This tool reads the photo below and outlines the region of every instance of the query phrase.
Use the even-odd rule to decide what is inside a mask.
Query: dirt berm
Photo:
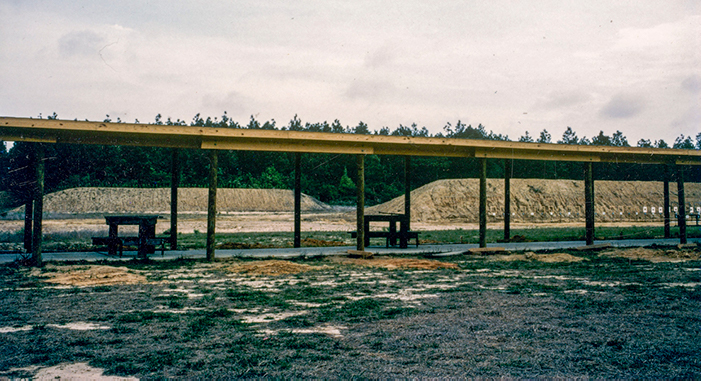
[[[81,215],[115,213],[141,213],[170,214],[170,188],[122,188],[84,187],[64,190],[46,195],[44,199],[44,211],[50,215]],[[242,189],[220,188],[217,192],[217,212],[271,212],[292,211],[294,207],[294,191],[279,189]],[[202,213],[207,212],[208,190],[203,188],[179,188],[178,193],[178,201],[179,213]],[[301,205],[302,211],[329,211],[331,207],[307,195],[302,195]],[[24,206],[11,211],[24,214]]]
[[[512,221],[578,221],[584,219],[584,181],[563,180],[511,179],[511,203]],[[436,181],[411,191],[411,212],[413,221],[428,222],[445,220],[469,222],[478,221],[479,205],[479,179],[453,179]],[[662,218],[663,194],[663,182],[645,182],[595,181],[595,202],[596,220],[601,221],[649,221]],[[487,207],[488,219],[503,220],[504,206],[504,181],[500,179],[487,179]],[[385,203],[365,209],[367,214],[404,213],[404,195]],[[685,200],[688,208],[693,207],[696,214],[701,206],[701,184],[693,183],[685,183]],[[670,183],[670,204],[672,208],[677,207],[677,183]]]

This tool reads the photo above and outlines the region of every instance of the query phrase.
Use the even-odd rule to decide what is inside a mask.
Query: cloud
[[[539,109],[554,110],[572,107],[589,101],[593,98],[591,94],[580,90],[564,90],[562,91],[554,91],[549,93],[548,95],[537,101],[534,107]]]
[[[621,93],[613,96],[607,104],[600,110],[599,115],[606,118],[621,119],[630,118],[636,116],[643,110],[646,103],[645,99],[641,96],[630,94],[625,94]]]
[[[101,49],[104,42],[104,38],[93,31],[87,30],[71,32],[62,36],[58,41],[58,46],[59,52],[63,57],[81,56],[94,55]]]
[[[396,86],[392,83],[383,79],[353,79],[352,83],[349,85],[344,94],[348,98],[354,100],[360,99],[371,100],[375,100],[393,94],[396,90]]]
[[[225,94],[207,94],[203,96],[202,104],[207,109],[213,109],[222,112],[226,111],[231,116],[245,116],[248,110],[250,110],[250,100],[244,95],[237,91],[230,91]]]
[[[396,55],[393,48],[388,44],[387,44],[373,51],[368,53],[365,57],[364,62],[364,66],[374,69],[379,68],[388,64],[392,63]]]
[[[701,93],[701,76],[697,75],[691,75],[683,80],[681,84],[681,88],[693,94],[697,94]]]

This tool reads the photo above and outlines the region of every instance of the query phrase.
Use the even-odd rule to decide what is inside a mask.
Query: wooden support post
[[[679,165],[677,167],[677,178],[678,200],[678,219],[680,242],[682,244],[687,244],[686,220],[685,199],[684,170],[683,166]]]
[[[487,213],[487,196],[486,192],[487,182],[487,159],[484,158],[479,159],[480,169],[480,178],[479,185],[480,183],[479,196],[479,248],[486,248]]]
[[[178,189],[180,181],[180,165],[179,150],[177,149],[172,149],[171,168],[171,201],[170,224],[170,246],[171,250],[177,250],[178,215]]]
[[[405,182],[405,193],[404,212],[406,220],[406,230],[407,232],[411,230],[410,226],[411,222],[411,180],[412,176],[411,163],[411,156],[405,156],[404,178]]]
[[[510,197],[511,199],[510,183],[512,175],[513,167],[513,163],[511,159],[505,159],[504,166],[504,188],[505,192],[504,197],[504,242],[510,242],[510,230],[511,210],[511,206]]]
[[[34,198],[33,193],[27,202],[26,201],[25,208],[24,233],[24,247],[26,253],[32,253],[33,233],[33,208]]]
[[[294,163],[295,167],[294,180],[294,243],[293,245],[295,249],[301,247],[301,153],[297,152],[299,153],[295,153],[295,159]]]
[[[216,207],[217,180],[218,170],[218,150],[210,150],[209,153],[210,164],[209,175],[208,210],[207,227],[206,257],[208,261],[213,261],[215,258],[215,239],[216,217],[217,208]]]
[[[411,230],[411,179],[412,175],[411,166],[411,156],[405,156],[404,175],[404,193],[405,197],[404,202],[404,218],[402,222],[400,222],[400,235],[401,233],[400,244],[400,248],[407,248],[408,234]]]
[[[32,257],[32,264],[35,266],[43,266],[42,255],[42,237],[43,207],[44,185],[44,180],[45,176],[44,171],[44,146],[41,144],[36,144],[35,147],[35,162],[34,160],[36,179],[36,184],[34,189],[33,228]]]
[[[365,250],[365,241],[364,210],[365,196],[364,161],[364,155],[357,155],[357,183],[356,181],[357,195],[357,250],[361,252]]]
[[[669,191],[670,173],[670,169],[669,165],[664,165],[664,180],[663,187],[664,209],[664,238],[671,238],[670,223],[670,202]]]
[[[594,189],[593,166],[592,162],[586,162],[584,165],[585,198],[585,231],[586,245],[593,245],[595,234],[595,200]]]

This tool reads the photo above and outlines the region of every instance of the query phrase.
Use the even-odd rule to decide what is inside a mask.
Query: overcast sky
[[[57,114],[63,119],[103,120],[106,114],[127,121],[153,122],[155,115],[190,121],[194,115],[221,116],[223,112],[245,125],[252,114],[260,121],[274,119],[279,126],[287,125],[296,113],[303,123],[339,120],[345,126],[366,122],[371,130],[415,123],[436,133],[449,123],[483,124],[488,129],[516,140],[527,131],[536,136],[545,128],[558,140],[568,125],[581,137],[622,131],[633,146],[641,138],[672,142],[681,134],[695,136],[701,131],[701,1],[695,0],[414,1],[327,1],[79,0],[0,0],[0,115],[24,117]]]

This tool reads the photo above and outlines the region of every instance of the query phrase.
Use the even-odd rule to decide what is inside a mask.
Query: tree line
[[[45,155],[45,187],[46,193],[74,187],[170,187],[172,149],[148,147],[48,144]],[[239,124],[225,114],[219,118],[195,116],[190,123],[180,120],[163,119],[159,113],[152,124],[183,126],[280,130],[423,137],[437,137],[510,141],[509,137],[489,131],[481,123],[476,127],[459,122],[455,124],[447,123],[441,132],[433,135],[424,127],[401,125],[392,131],[387,127],[372,132],[363,121],[354,127],[344,126],[337,120],[332,123],[303,123],[296,115],[287,125],[278,126],[275,120],[260,122],[252,116],[246,125]],[[294,154],[248,151],[219,151],[219,186],[235,188],[271,188],[292,189],[294,179]],[[329,204],[353,204],[355,200],[356,160],[352,155],[332,154],[302,154],[302,191]],[[366,187],[366,203],[373,204],[384,202],[402,194],[404,189],[404,157],[368,155],[365,161]],[[12,192],[18,199],[27,198],[33,186],[32,158],[33,150],[31,143],[16,142],[8,151],[4,144],[0,144],[0,191]],[[479,177],[477,159],[444,157],[414,157],[412,161],[412,182],[413,188],[441,179]],[[513,178],[583,179],[582,163],[570,162],[513,160]],[[595,179],[659,181],[665,177],[664,166],[633,164],[595,163]],[[555,141],[546,129],[534,137],[527,132],[517,141],[581,145],[630,146],[625,136],[619,131],[608,137],[603,131],[591,138],[579,137],[571,127],[567,127],[560,138]],[[179,153],[181,165],[180,187],[207,187],[208,157],[203,150],[181,149]],[[695,137],[681,135],[676,139],[671,148],[701,149],[701,132]],[[488,160],[488,178],[500,178],[504,176],[504,160]],[[665,141],[641,139],[636,146],[645,147],[670,148]],[[701,182],[701,171],[687,171],[689,182]],[[105,122],[114,121],[107,115]],[[55,112],[49,119],[57,119]]]

